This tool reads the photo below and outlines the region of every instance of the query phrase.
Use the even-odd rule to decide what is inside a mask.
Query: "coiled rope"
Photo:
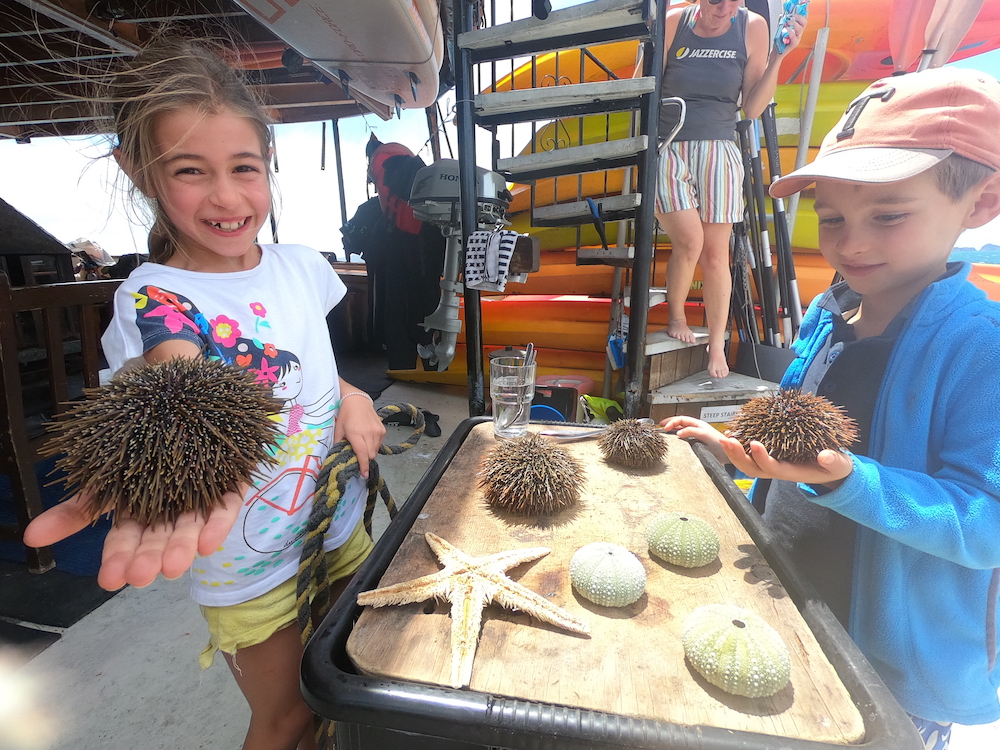
[[[313,505],[308,519],[301,553],[296,586],[297,618],[303,645],[313,633],[313,612],[318,623],[330,608],[330,583],[323,545],[325,536],[350,480],[360,476],[359,462],[348,441],[344,440],[334,445],[319,472]],[[424,430],[425,420],[422,411],[410,404],[401,403],[383,406],[376,413],[384,421],[406,411],[415,430],[406,441],[397,445],[382,445],[378,452],[382,455],[392,455],[404,452],[416,444]],[[371,535],[372,519],[378,495],[382,496],[391,519],[396,515],[397,508],[384,479],[381,475],[376,461],[372,460],[369,465],[364,523],[367,532]]]

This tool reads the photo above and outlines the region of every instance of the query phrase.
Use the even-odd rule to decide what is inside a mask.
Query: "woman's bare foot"
[[[688,326],[685,320],[672,320],[668,323],[667,330],[668,335],[674,338],[690,344],[696,341],[695,335]]]
[[[708,365],[707,370],[709,377],[721,379],[727,377],[730,372],[724,348],[716,349],[709,345],[708,350]]]

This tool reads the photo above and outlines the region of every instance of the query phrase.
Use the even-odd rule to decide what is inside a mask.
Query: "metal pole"
[[[439,137],[439,121],[437,113],[436,103],[425,109],[432,157],[432,161],[435,162],[441,159],[441,151]]]
[[[341,224],[348,222],[346,203],[345,187],[344,182],[341,150],[338,120],[334,119],[332,122],[332,130],[334,145],[336,167],[338,183],[341,214]],[[344,260],[349,262],[350,258],[346,256]],[[345,250],[345,256],[350,255]]]
[[[645,363],[645,342],[648,317],[648,305],[653,249],[652,241],[658,156],[659,85],[648,95],[640,114],[640,132],[648,135],[648,146],[637,168],[637,184],[641,197],[635,223],[635,250],[631,284],[629,332],[627,342],[625,403],[625,418],[639,418],[644,410],[643,386]],[[644,55],[645,65],[644,74],[655,76],[658,83],[662,74],[664,55],[663,47],[666,0],[656,0],[651,43],[652,55]]]
[[[826,25],[818,30],[812,53],[813,58],[804,113],[800,119],[800,129],[798,147],[795,164],[795,170],[805,166],[807,160],[812,128],[820,90],[830,26]],[[799,200],[799,192],[789,198],[787,217],[788,231],[789,237],[793,237],[794,227]]]
[[[460,189],[463,259],[469,236],[476,228],[477,198],[474,109],[472,79],[472,64],[468,52],[455,43],[457,62],[455,67],[456,89],[456,121],[458,142],[459,184]],[[464,310],[465,314],[469,408],[469,416],[479,416],[485,413],[484,363],[482,345],[482,328],[480,292],[466,286],[464,290]],[[453,0],[456,35],[473,29],[472,7],[469,0]]]

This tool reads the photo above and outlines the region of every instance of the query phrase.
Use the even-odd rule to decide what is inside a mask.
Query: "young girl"
[[[201,660],[204,667],[220,649],[253,711],[243,750],[273,750],[312,747],[311,713],[299,693],[299,668],[302,650],[295,622],[295,573],[318,470],[333,443],[346,438],[357,453],[364,477],[386,433],[369,396],[339,378],[325,318],[347,290],[319,252],[297,245],[258,245],[254,240],[271,207],[270,174],[271,142],[267,116],[237,75],[207,47],[186,40],[154,42],[114,79],[111,90],[117,161],[154,213],[150,262],[137,267],[117,292],[114,318],[101,343],[113,371],[179,356],[217,358],[249,370],[286,402],[274,466],[262,467],[254,485],[226,495],[226,505],[205,520],[189,514],[170,527],[144,528],[129,520],[108,534],[99,582],[107,589],[150,583],[159,572],[175,578],[190,567],[192,594],[209,624],[210,640]],[[363,485],[357,481],[342,500],[325,542],[336,598],[373,546],[362,525]],[[76,498],[38,517],[24,536],[27,544],[45,546],[76,531],[89,521]]]

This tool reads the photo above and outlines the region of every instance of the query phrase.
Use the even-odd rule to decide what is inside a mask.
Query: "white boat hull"
[[[346,81],[351,90],[390,108],[423,108],[432,104],[438,96],[438,78],[444,54],[443,30],[436,0],[260,0],[237,0],[238,4],[256,16],[258,21],[335,81]]]

